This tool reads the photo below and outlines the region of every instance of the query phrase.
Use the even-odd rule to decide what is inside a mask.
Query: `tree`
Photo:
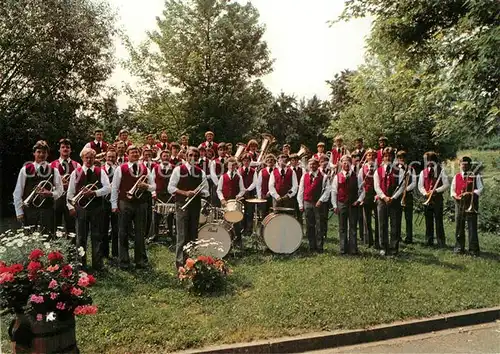
[[[177,130],[191,135],[193,139],[201,139],[205,130],[214,130],[218,140],[234,140],[246,135],[261,123],[259,114],[270,96],[258,78],[272,71],[272,61],[269,57],[267,43],[262,39],[265,29],[259,22],[259,12],[249,3],[243,5],[222,0],[191,0],[187,1],[167,0],[162,18],[157,19],[158,30],[149,33],[149,41],[135,48],[129,43],[131,58],[129,69],[140,78],[140,82],[144,87],[141,100],[137,105],[137,110],[147,117],[158,111],[163,112],[163,124],[174,123]]]
[[[53,147],[60,137],[71,137],[75,146],[81,145],[89,136],[90,131],[94,126],[91,109],[113,68],[113,52],[114,16],[106,4],[89,0],[74,0],[70,2],[58,0],[10,0],[3,2],[0,11],[0,122],[2,129],[0,144],[3,185],[11,186],[15,185],[16,175],[23,162],[31,157],[31,146],[37,139],[46,139]],[[2,199],[5,203],[10,200],[12,190],[5,188],[2,191]],[[6,210],[4,203],[2,210]]]

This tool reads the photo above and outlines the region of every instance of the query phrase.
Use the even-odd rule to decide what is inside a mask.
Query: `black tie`
[[[162,147],[163,145],[163,150],[166,150],[166,143],[163,143]]]
[[[108,175],[112,174],[113,170],[113,167],[111,166],[109,166],[108,171]]]
[[[138,169],[137,164],[133,164],[132,168],[133,172],[133,175],[136,176],[137,174]]]
[[[99,141],[98,143],[97,141],[96,145],[98,150],[100,151],[101,146]]]
[[[341,149],[339,147],[337,150],[338,154],[342,153],[341,152]]]
[[[220,159],[222,166],[224,163],[224,158],[222,158]]]
[[[391,171],[390,165],[388,165],[386,166],[386,170],[385,173],[387,177],[390,173]]]
[[[346,184],[348,185],[349,184],[350,174],[346,174]]]
[[[232,171],[231,174],[231,179],[235,178],[234,177],[234,171]]]
[[[208,145],[209,148],[212,148],[212,143],[211,141]]]
[[[87,183],[87,184],[91,183],[92,179],[92,177],[93,171],[89,168],[87,171],[86,177]]]
[[[248,167],[245,167],[245,175],[248,175]]]
[[[67,160],[63,160],[63,174],[67,174],[69,169],[69,165]]]
[[[270,173],[272,173],[274,169],[273,167],[270,167],[269,170]]]
[[[433,180],[432,179],[434,178],[434,171],[432,167],[431,166],[429,173],[429,179]]]
[[[282,180],[285,176],[285,170],[283,169],[281,169],[281,174]]]
[[[165,175],[166,175],[167,171],[165,164],[162,169],[162,174]]]

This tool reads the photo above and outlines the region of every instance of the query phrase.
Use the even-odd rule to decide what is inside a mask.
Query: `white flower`
[[[6,245],[8,247],[12,247],[14,244],[14,242],[10,241],[12,242],[7,242]]]
[[[29,237],[27,236],[23,236],[21,239],[24,241],[28,241],[29,239]]]
[[[4,253],[6,250],[6,248],[2,246],[0,246],[0,254]]]
[[[68,235],[68,237],[73,238],[77,237],[76,236],[76,234],[72,232],[71,231]]]
[[[39,232],[34,232],[32,235],[32,236],[37,237],[41,236],[41,233]]]
[[[47,322],[52,321],[54,321],[56,319],[55,314],[54,312],[51,312],[47,314],[46,319]]]
[[[63,232],[58,230],[57,232],[56,230],[56,236],[60,238],[63,237],[64,233]]]
[[[46,249],[50,249],[51,246],[50,243],[46,242],[44,242],[44,246]]]
[[[22,240],[18,240],[17,243],[17,247],[22,247],[24,245],[24,241]]]
[[[82,257],[85,255],[85,251],[83,247],[81,245],[78,249],[78,254]]]

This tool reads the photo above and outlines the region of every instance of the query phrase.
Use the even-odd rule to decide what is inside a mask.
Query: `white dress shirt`
[[[111,187],[111,196],[110,200],[112,209],[118,209],[118,202],[119,192],[121,181],[122,176],[121,165],[115,169],[115,170]],[[147,172],[148,183],[149,187],[148,187],[147,191],[152,192],[156,191],[156,185],[152,172]],[[130,162],[126,162],[130,171],[134,163]],[[138,169],[141,167],[138,163]]]
[[[339,173],[341,173],[347,178],[348,173],[351,179],[352,178],[357,178],[358,187],[357,192],[359,193],[358,197],[357,202],[361,202],[364,200],[365,196],[365,192],[364,188],[359,188],[361,185],[363,181],[363,180],[362,176],[361,179],[359,173],[357,174],[353,171],[347,171],[343,170]],[[334,175],[333,181],[331,185],[331,199],[333,208],[337,208],[338,183],[338,175]],[[348,191],[346,192],[349,192],[349,187],[347,187]]]
[[[474,192],[477,196],[481,195],[484,188],[484,185],[483,185],[481,176],[478,174],[476,174],[475,187]],[[450,191],[451,195],[451,197],[456,197],[457,195],[455,190],[456,188],[456,175],[455,175],[452,180]],[[460,173],[465,180],[464,172],[462,170]]]
[[[100,142],[96,140],[92,141],[97,145],[99,143],[100,145],[101,151],[103,147],[103,141],[100,141]],[[83,147],[86,148],[91,148],[91,142],[89,142]]]
[[[168,192],[172,195],[176,193],[178,189],[177,186],[181,177],[180,172],[181,165],[174,167],[168,186]],[[208,186],[207,179],[205,172],[201,169],[203,187],[200,193],[202,197],[208,197],[210,194]],[[192,167],[189,162],[186,161],[182,164],[187,167],[188,173],[191,174]]]
[[[76,187],[77,178],[86,178],[86,175],[89,168],[84,165],[82,169],[85,175],[77,176],[77,170],[74,170],[71,174],[67,194],[66,198],[68,210],[74,209],[74,206],[68,201],[73,198],[77,192]],[[102,185],[101,189],[96,190],[96,197],[101,197],[106,195],[111,192],[111,187],[108,176],[105,171],[101,170],[100,177],[100,181]],[[90,169],[94,173],[94,165]]]
[[[68,168],[71,168],[72,162],[73,160],[72,159],[68,157],[67,159],[64,159],[60,157],[58,160],[60,165],[63,165],[63,162],[66,160],[68,164]],[[80,163],[79,163],[75,161],[76,163],[76,168],[80,168],[81,167]]]
[[[258,175],[259,174],[255,171],[253,175],[252,183],[246,188],[246,192],[249,192],[253,190],[257,187]],[[242,168],[244,171],[246,167],[242,167]],[[249,167],[248,166],[249,173],[251,168]],[[243,179],[243,176],[244,175],[240,174],[242,177]]]
[[[374,175],[374,188],[377,195],[380,199],[382,199],[386,197],[390,197],[394,199],[396,199],[402,194],[403,190],[403,188],[397,188],[397,189],[392,196],[387,196],[382,190],[380,186],[380,178],[378,174],[378,169],[376,169]],[[399,169],[398,177],[396,182],[399,187],[404,177],[404,171],[401,169]],[[382,163],[381,165],[385,171],[386,168],[388,164],[386,163]]]
[[[303,209],[304,207],[304,189],[305,191],[304,182],[304,178],[308,173],[314,179],[317,175],[319,171],[315,171],[317,172],[311,172],[303,173],[303,174],[300,181],[298,189],[297,198],[299,209]],[[330,196],[330,183],[328,183],[328,179],[326,175],[324,174],[323,173],[322,188],[322,193],[319,200],[320,201],[324,203],[327,202]]]
[[[436,188],[435,193],[443,193],[449,186],[449,181],[444,169],[445,168],[441,169],[441,178],[442,186]],[[422,195],[426,195],[427,193],[424,186],[424,171],[423,169],[420,173],[418,183],[418,189]],[[431,167],[427,167],[427,168],[430,172]],[[439,178],[439,175],[435,177]]]
[[[246,190],[244,187],[243,179],[241,175],[236,171],[234,171],[234,175],[233,178],[236,178],[236,176],[239,176],[239,191],[236,196],[236,198],[239,198],[243,196]],[[224,179],[222,175],[218,182],[217,189],[217,194],[219,198],[221,201],[225,199],[222,192],[223,188],[223,185]],[[224,174],[228,175],[231,179],[231,172],[229,171]]]
[[[23,208],[23,194],[26,181],[26,168],[27,167],[23,166],[20,171],[18,177],[15,189],[13,193],[13,198],[15,210],[18,217],[24,215]],[[55,201],[64,193],[64,189],[62,184],[62,180],[58,169],[50,169],[53,174],[53,179],[54,185],[52,191],[52,196]],[[51,166],[45,161],[40,164],[34,162],[34,167],[37,172],[40,167],[48,168]],[[50,176],[48,175],[43,177],[44,180]]]
[[[269,185],[269,191],[271,196],[276,199],[280,198],[280,197],[275,187],[275,182],[274,171],[272,172],[270,176]],[[296,195],[297,194],[298,186],[296,172],[292,170],[292,185],[291,190],[287,192],[288,197],[292,197]],[[280,174],[281,176],[281,170],[283,169],[285,172],[285,176],[287,172],[287,167],[283,168],[276,168]]]
[[[218,185],[219,179],[216,172],[216,166],[217,164],[221,165],[221,176],[224,171],[225,167],[224,164],[221,164],[220,161],[216,161],[216,159],[214,159],[210,161],[210,167],[209,165],[210,171],[210,178],[215,185]],[[229,157],[227,156],[226,156],[222,158],[225,163]]]

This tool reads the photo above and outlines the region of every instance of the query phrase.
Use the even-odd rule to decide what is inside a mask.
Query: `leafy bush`
[[[478,226],[481,231],[496,232],[500,232],[500,180],[497,176],[485,181],[485,188],[479,202],[480,206],[478,221]]]

